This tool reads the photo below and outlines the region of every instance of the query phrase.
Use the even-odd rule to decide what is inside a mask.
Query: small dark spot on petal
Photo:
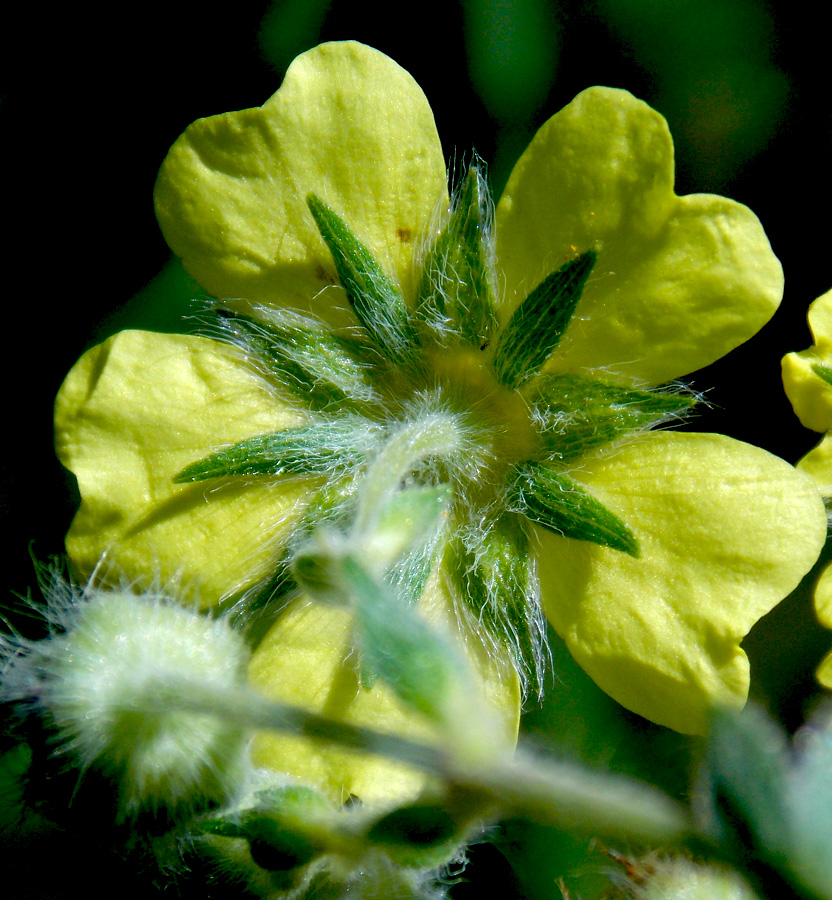
[[[325,269],[323,265],[317,264],[315,270],[315,274],[318,279],[328,284],[337,284],[336,279]]]
[[[411,229],[403,227],[398,227],[396,233],[397,239],[403,243],[410,243],[412,235]]]

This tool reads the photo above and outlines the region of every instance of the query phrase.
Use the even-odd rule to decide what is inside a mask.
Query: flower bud
[[[153,595],[138,595],[126,590],[108,592],[94,588],[79,590],[56,578],[49,590],[47,617],[53,625],[51,636],[41,641],[14,640],[1,649],[10,661],[0,689],[0,698],[33,701],[55,728],[61,748],[82,770],[94,765],[118,781],[120,817],[128,817],[146,809],[165,807],[193,809],[210,801],[223,799],[240,783],[244,772],[245,732],[207,713],[185,712],[179,699],[193,689],[219,691],[243,682],[249,653],[241,637],[222,619],[212,619]]]

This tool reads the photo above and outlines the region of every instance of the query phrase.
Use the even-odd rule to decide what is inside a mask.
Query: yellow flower
[[[799,419],[805,428],[825,433],[819,444],[798,462],[796,466],[814,480],[823,498],[828,502],[832,497],[832,384],[832,290],[820,296],[809,308],[808,321],[815,344],[806,350],[787,354],[782,361],[783,380],[786,392]],[[832,628],[832,567],[827,567],[822,574],[815,589],[815,607],[820,623]],[[832,688],[832,652],[822,661],[817,673],[818,680],[826,687]]]
[[[514,708],[500,688],[501,658],[510,657],[529,684],[539,678],[541,609],[590,677],[629,709],[683,732],[701,732],[712,705],[742,705],[748,690],[748,661],[739,643],[752,625],[794,587],[816,558],[826,529],[822,505],[810,480],[768,453],[722,436],[649,432],[651,426],[685,413],[694,400],[679,388],[652,389],[714,361],[757,332],[782,298],[782,272],[757,219],[747,208],[719,196],[673,194],[673,146],[663,117],[624,91],[592,87],[546,123],[518,162],[492,219],[481,176],[472,169],[453,202],[448,199],[443,155],[427,100],[408,74],[385,56],[358,43],[332,43],[298,57],[279,91],[263,107],[197,121],[175,142],[155,186],[158,220],[172,248],[204,288],[227,301],[215,329],[236,347],[207,338],[126,333],[89,352],[68,377],[57,401],[58,453],[78,478],[83,503],[66,542],[76,569],[88,573],[105,553],[136,578],[159,574],[186,579],[208,604],[239,596],[269,581],[280,592],[280,566],[312,524],[352,521],[365,478],[379,478],[392,445],[418,432],[422,450],[390,468],[408,484],[449,483],[454,494],[440,564],[410,579],[425,587],[422,603],[455,625],[502,709]],[[328,648],[349,643],[349,616],[299,602],[292,604],[254,655],[253,680],[329,711],[367,702]]]

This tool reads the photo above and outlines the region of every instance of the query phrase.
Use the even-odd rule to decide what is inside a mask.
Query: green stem
[[[554,760],[540,760],[521,750],[511,759],[501,754],[474,768],[469,761],[457,760],[451,747],[433,747],[405,738],[338,721],[292,705],[268,700],[245,688],[218,690],[217,686],[184,681],[176,685],[167,680],[149,688],[149,702],[156,707],[208,714],[256,730],[271,730],[336,744],[348,749],[394,759],[441,778],[446,783],[480,795],[487,804],[493,803],[499,815],[522,814],[545,824],[616,836],[640,842],[667,845],[681,842],[692,834],[686,809],[654,787],[627,778],[589,771],[576,765]]]
[[[581,766],[554,759],[541,760],[520,748],[511,759],[496,759],[485,769],[472,774],[457,770],[452,777],[455,784],[490,794],[498,803],[504,816],[509,813],[522,814],[543,824],[620,837],[640,842],[665,846],[682,842],[690,836],[692,827],[686,809],[656,788],[631,778],[593,771]]]
[[[425,771],[440,772],[445,770],[441,751],[398,736],[335,720],[296,706],[267,699],[246,688],[228,688],[221,690],[214,684],[202,684],[188,680],[175,685],[169,678],[155,686],[148,686],[149,703],[157,709],[174,709],[210,715],[255,730],[270,730],[337,744],[348,749],[395,759]]]
[[[387,441],[369,469],[363,482],[356,522],[356,533],[372,531],[374,523],[385,509],[405,478],[424,461],[430,457],[447,458],[461,449],[464,439],[457,417],[451,414],[440,412],[426,413],[397,429]]]

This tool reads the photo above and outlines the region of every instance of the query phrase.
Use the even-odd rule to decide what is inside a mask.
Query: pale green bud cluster
[[[758,895],[744,878],[735,871],[724,866],[694,861],[687,857],[664,854],[653,854],[643,858],[627,859],[614,854],[624,866],[625,877],[616,894],[629,900],[759,900]]]
[[[153,594],[75,587],[54,573],[46,586],[51,636],[35,642],[17,636],[2,643],[4,677],[0,699],[25,704],[42,716],[63,755],[79,770],[96,769],[111,781],[119,803],[118,818],[134,821],[148,811],[173,824],[188,865],[192,858],[206,861],[265,897],[321,886],[377,891],[387,884],[413,898],[431,896],[432,872],[459,854],[492,804],[447,791],[393,809],[334,804],[313,788],[291,782],[286,775],[252,768],[247,750],[253,730],[272,727],[406,758],[420,749],[311,714],[265,701],[245,686],[250,653],[244,637],[225,617],[213,618]],[[332,583],[340,586],[340,601],[354,604],[367,678],[383,677],[404,701],[442,724],[450,722],[463,706],[458,684],[469,684],[455,649],[436,637],[413,611],[391,602],[382,583],[347,553],[327,552]],[[410,502],[384,516],[382,527],[393,533],[392,546],[404,546],[423,537],[424,527],[414,527],[408,512],[429,528],[444,508],[443,497],[429,497],[429,514]],[[22,801],[21,777],[32,755],[4,756],[0,787],[13,803],[4,830],[15,826]],[[159,852],[168,853],[165,839]]]
[[[32,702],[54,729],[59,746],[82,770],[92,765],[103,770],[117,785],[120,816],[132,816],[144,810],[184,807],[188,810],[226,799],[240,787],[246,772],[246,731],[205,713],[183,711],[179,698],[194,688],[222,692],[243,683],[250,651],[243,640],[225,619],[210,619],[156,595],[137,595],[128,590],[108,592],[94,588],[79,590],[55,578],[48,599],[53,635],[41,641],[11,640],[3,649],[8,659],[0,698]]]
[[[482,807],[447,793],[388,811],[369,810],[356,803],[337,807],[315,790],[295,784],[268,784],[275,779],[261,771],[259,784],[246,799],[195,822],[190,831],[195,848],[221,869],[231,867],[247,882],[249,889],[265,893],[269,891],[314,890],[316,884],[327,891],[344,890],[375,893],[398,883],[405,896],[419,897],[430,890],[425,874],[456,857],[461,859],[464,840],[471,835],[471,824]]]

